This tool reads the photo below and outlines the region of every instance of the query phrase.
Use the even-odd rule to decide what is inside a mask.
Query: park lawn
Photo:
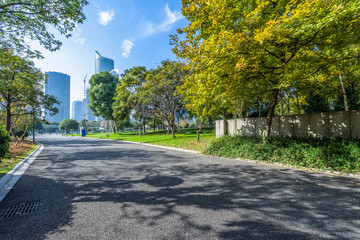
[[[38,144],[28,140],[25,140],[17,145],[16,147],[14,141],[11,142],[10,147],[11,158],[7,159],[1,159],[0,166],[0,178],[15,167],[17,164],[25,158],[38,147]]]
[[[203,152],[206,148],[215,138],[215,134],[214,129],[205,129],[201,132],[200,137],[200,142],[198,143],[196,139],[196,129],[189,130],[182,130],[176,133],[176,138],[172,138],[171,132],[170,134],[160,132],[156,132],[148,131],[146,135],[139,136],[138,132],[112,133],[108,138],[105,133],[91,133],[87,134],[87,137],[120,140],[145,143],[185,149],[198,151]],[[73,136],[81,136],[77,134]]]

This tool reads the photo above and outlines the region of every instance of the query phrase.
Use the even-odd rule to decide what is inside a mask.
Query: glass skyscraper
[[[96,50],[95,53],[95,74],[105,71],[109,72],[113,70],[114,68],[114,60],[101,56]]]
[[[50,122],[60,122],[65,119],[70,119],[70,76],[66,74],[58,72],[54,72],[50,71],[51,72],[44,72],[47,76],[47,81],[45,87],[45,94],[54,95],[57,99],[57,100],[61,102],[60,105],[55,105],[59,110],[56,115],[52,116],[47,112],[45,112],[45,119]]]
[[[82,107],[83,109],[83,102],[81,101],[73,101],[72,106],[72,112],[71,119],[73,119],[77,121],[81,121],[83,118]]]

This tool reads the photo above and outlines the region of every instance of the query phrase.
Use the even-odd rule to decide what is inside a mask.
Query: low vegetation
[[[360,140],[335,138],[316,139],[312,138],[302,139],[304,138],[270,138],[264,146],[261,139],[245,137],[241,136],[237,137],[232,137],[226,136],[212,142],[204,152],[206,154],[225,157],[258,160],[263,162],[289,164],[295,166],[307,168],[313,168],[323,170],[337,171],[349,173],[360,173]]]
[[[37,148],[38,144],[32,142],[32,141],[25,140],[20,142],[17,146],[15,146],[16,142],[12,141],[10,144],[10,158],[7,158],[1,159],[0,166],[0,178],[15,167],[19,162],[25,158],[33,151]]]
[[[211,141],[215,139],[214,129],[207,129],[203,130],[200,136],[200,143],[197,142],[197,138],[196,129],[190,129],[177,132],[176,138],[172,138],[172,134],[166,134],[166,132],[148,132],[147,134],[140,137],[138,133],[136,132],[112,133],[108,138],[105,133],[93,133],[87,134],[87,137],[98,138],[105,138],[109,139],[130,141],[137,142],[141,142],[150,144],[167,146],[198,151],[204,151]]]

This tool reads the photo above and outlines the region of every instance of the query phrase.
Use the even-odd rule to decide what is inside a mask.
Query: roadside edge
[[[0,202],[4,199],[7,194],[13,187],[23,174],[36,158],[44,148],[44,147],[41,143],[37,143],[40,145],[38,147],[25,158],[20,162],[10,171],[0,179]]]

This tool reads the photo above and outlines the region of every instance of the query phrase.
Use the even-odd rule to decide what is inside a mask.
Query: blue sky
[[[71,102],[75,100],[81,100],[83,97],[83,80],[86,74],[88,74],[87,82],[95,70],[95,49],[103,56],[115,60],[115,67],[122,73],[126,69],[136,66],[145,66],[148,68],[154,68],[160,64],[163,59],[177,60],[169,44],[169,35],[175,33],[177,28],[186,26],[187,21],[181,14],[181,0],[150,0],[89,0],[90,4],[84,8],[84,10],[87,20],[76,28],[71,39],[67,39],[54,32],[58,39],[63,42],[61,49],[55,52],[50,52],[42,49],[35,43],[30,44],[35,48],[41,51],[46,59],[35,61],[36,66],[40,68],[43,72],[48,71],[56,71],[65,73],[71,76]]]

